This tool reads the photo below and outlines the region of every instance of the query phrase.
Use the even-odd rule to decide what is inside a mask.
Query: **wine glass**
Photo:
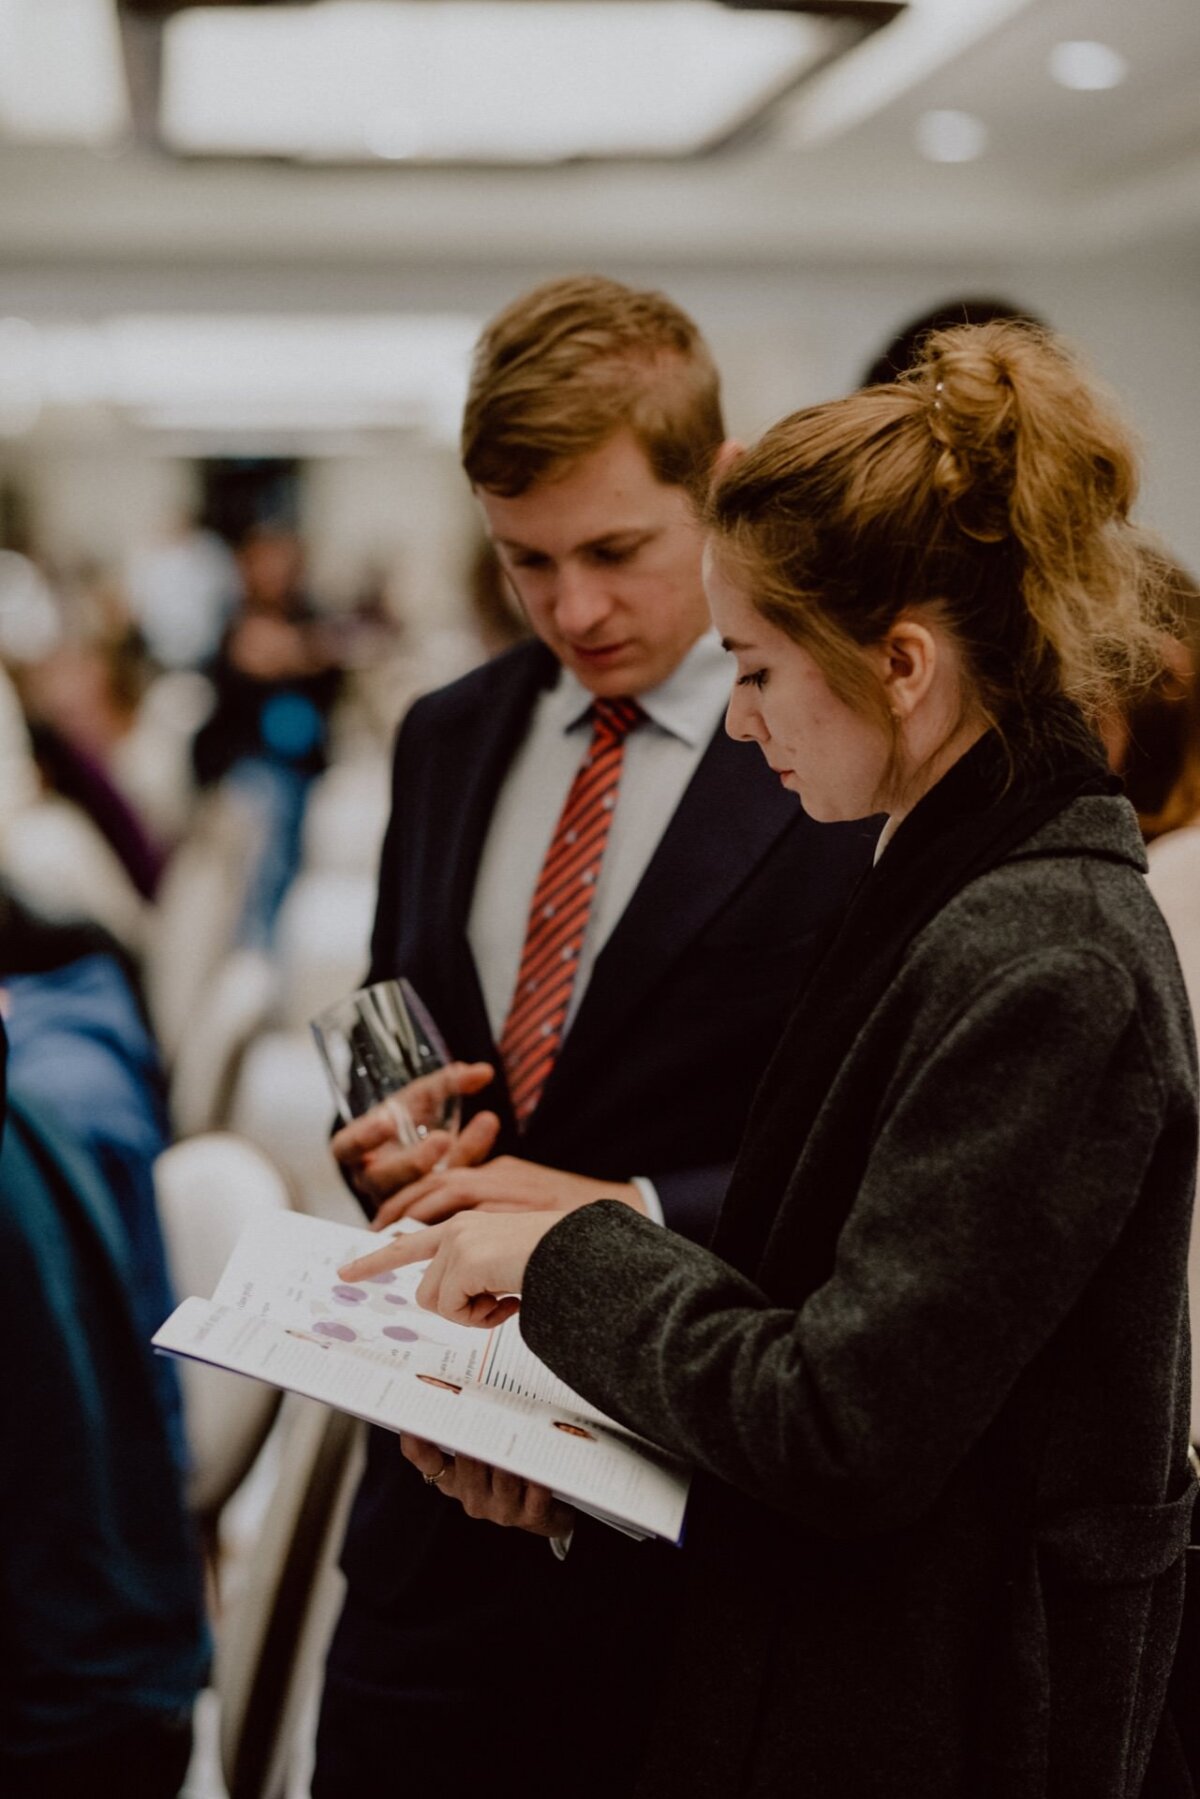
[[[410,984],[405,979],[392,979],[361,988],[319,1013],[310,1023],[342,1119],[346,1123],[379,1105],[386,1109],[400,1144],[413,1147],[435,1130],[457,1132],[461,1099],[448,1071],[451,1058],[438,1029]]]

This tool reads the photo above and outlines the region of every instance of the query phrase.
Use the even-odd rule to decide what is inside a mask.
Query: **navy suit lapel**
[[[444,819],[432,821],[433,842],[428,846],[430,880],[428,890],[419,896],[420,903],[436,905],[442,956],[451,975],[455,1017],[443,1025],[453,1054],[491,1059],[500,1075],[500,1065],[467,932],[470,906],[485,840],[500,789],[540,691],[552,683],[558,668],[553,656],[540,644],[532,644],[495,669],[499,679],[484,708],[474,707],[469,716],[449,721],[437,750],[444,774],[438,786],[456,798]],[[508,1096],[489,1089],[486,1102],[506,1113]]]
[[[637,1012],[669,966],[710,923],[799,813],[793,796],[772,785],[757,749],[730,741],[721,725],[712,739],[630,902],[597,959],[587,990],[547,1084],[538,1112],[554,1107],[575,1072]]]

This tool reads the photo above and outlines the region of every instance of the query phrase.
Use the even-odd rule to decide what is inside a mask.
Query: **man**
[[[482,333],[463,428],[463,460],[502,566],[536,638],[413,707],[399,734],[369,978],[409,977],[457,1054],[479,1060],[457,1071],[470,1116],[443,1169],[441,1139],[407,1152],[371,1114],[334,1138],[334,1152],[376,1219],[439,1217],[466,1206],[569,1208],[612,1195],[700,1241],[709,1237],[751,1096],[815,945],[870,860],[874,831],[814,826],[721,726],[730,674],[707,621],[696,505],[723,440],[716,371],[693,322],[662,296],[593,277],[552,282],[511,305]],[[576,1518],[542,1491],[418,1441],[375,1432],[344,1548],[349,1594],[329,1658],[313,1799],[342,1799],[382,1772],[429,1784],[441,1799],[461,1794],[616,1795],[625,1789],[670,1643],[675,1554]]]

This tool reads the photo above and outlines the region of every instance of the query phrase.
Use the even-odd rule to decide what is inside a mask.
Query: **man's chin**
[[[597,697],[610,698],[628,695],[641,691],[650,684],[640,658],[626,651],[607,658],[595,658],[571,653],[564,659],[583,686]]]

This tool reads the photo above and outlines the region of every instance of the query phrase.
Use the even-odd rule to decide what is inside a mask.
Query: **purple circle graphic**
[[[366,1300],[368,1296],[362,1287],[343,1285],[334,1288],[332,1297],[344,1303],[356,1305]]]
[[[409,1301],[405,1296],[397,1294],[388,1294],[384,1296],[387,1302],[395,1306],[403,1307],[408,1305]]]
[[[393,1340],[403,1342],[410,1342],[420,1340],[417,1332],[404,1326],[383,1327],[382,1335]]]
[[[357,1338],[357,1333],[343,1323],[322,1320],[315,1323],[313,1327],[314,1334],[319,1334],[347,1342],[354,1342]]]
[[[394,1283],[396,1276],[393,1271],[384,1271],[367,1278],[369,1284],[388,1285]]]

